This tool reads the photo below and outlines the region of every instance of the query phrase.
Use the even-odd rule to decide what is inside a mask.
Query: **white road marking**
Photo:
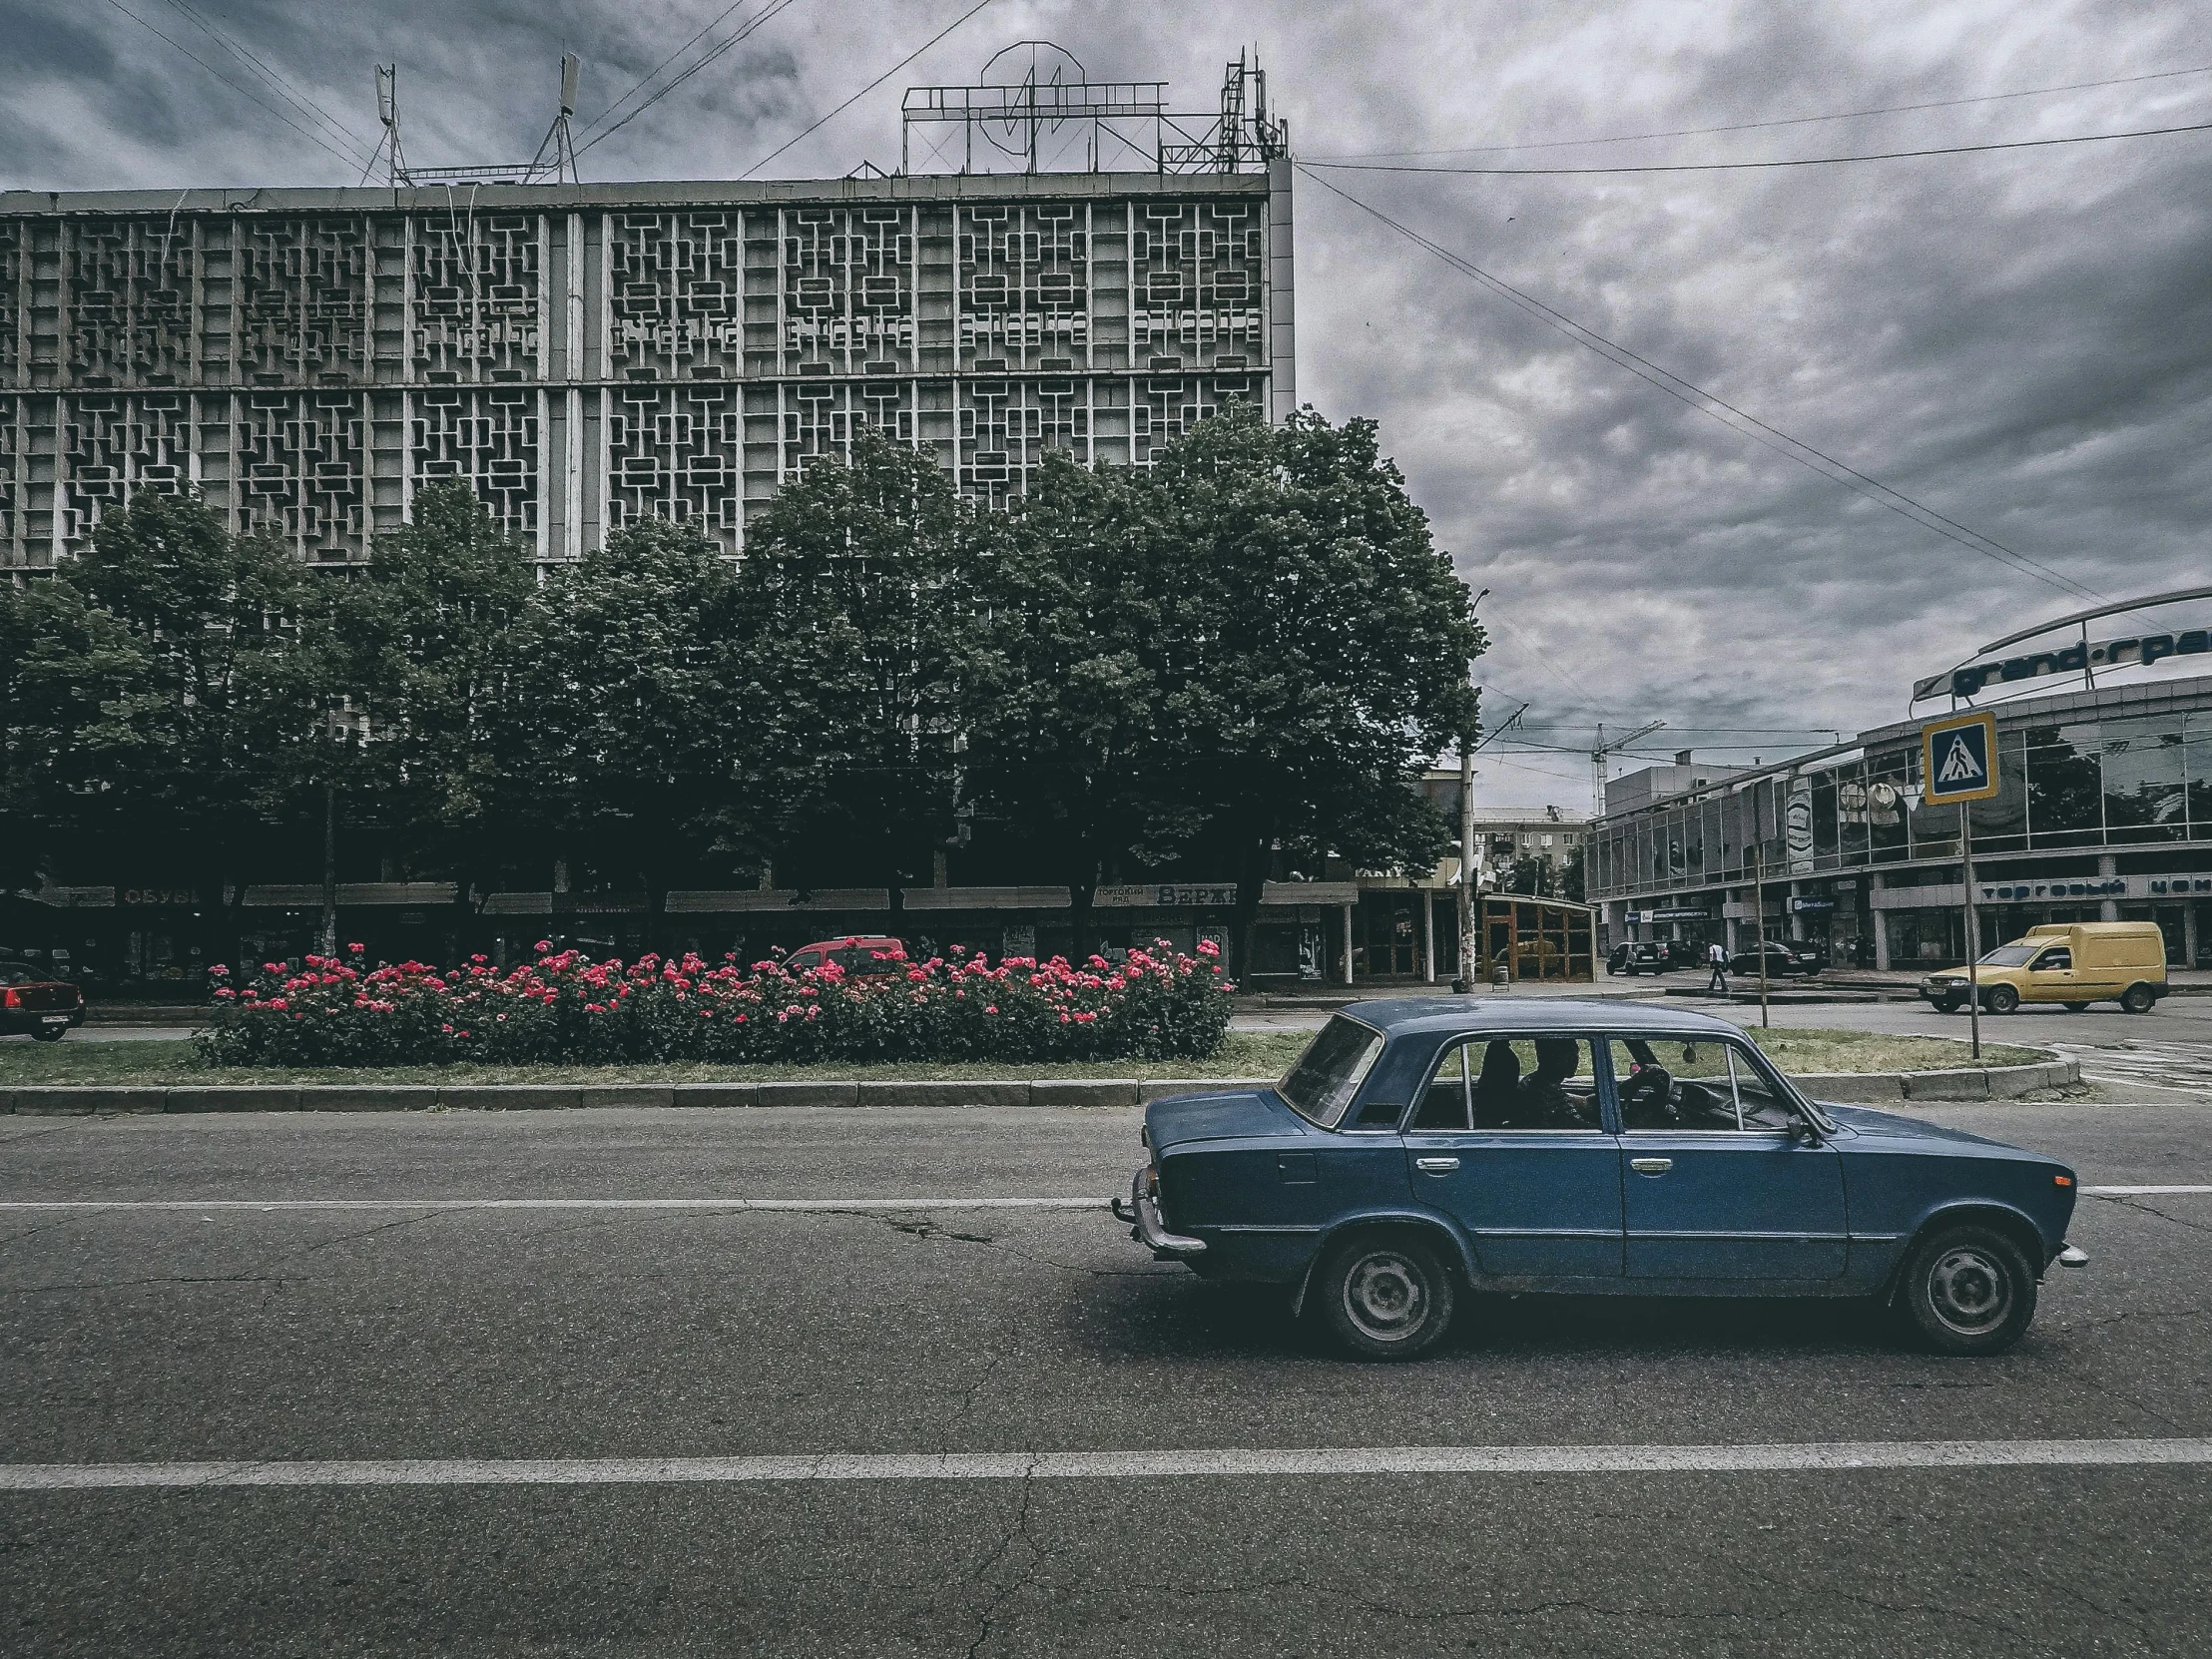
[[[418,1459],[317,1461],[228,1461],[0,1465],[0,1490],[23,1492],[147,1488],[539,1485],[1127,1478],[1820,1471],[1882,1469],[2204,1465],[2212,1462],[2212,1438],[2122,1439],[1383,1447],[881,1454],[847,1453],[713,1457],[542,1459]]]
[[[2051,1045],[2054,1050],[2079,1062],[2083,1079],[2122,1087],[2139,1084],[2169,1090],[2202,1094],[2212,1091],[2212,1044],[2169,1042],[2128,1042],[2111,1045],[2060,1042]]]
[[[817,1212],[957,1210],[1107,1210],[1107,1200],[1098,1197],[894,1198],[763,1199],[709,1198],[488,1198],[442,1199],[0,1201],[0,1212],[229,1211],[347,1211],[598,1210],[671,1210]]]
[[[2144,1186],[2084,1186],[2078,1189],[2084,1196],[2105,1197],[2123,1197],[2200,1194],[2212,1193],[2212,1185],[2148,1185]]]

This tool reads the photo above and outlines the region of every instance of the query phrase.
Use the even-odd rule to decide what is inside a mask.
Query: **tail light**
[[[8,987],[0,997],[0,1005],[9,1008],[17,1008],[21,1006],[19,992],[14,987]]]

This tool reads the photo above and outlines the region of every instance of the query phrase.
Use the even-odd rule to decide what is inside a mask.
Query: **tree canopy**
[[[207,892],[249,876],[297,879],[319,854],[322,802],[335,799],[396,868],[476,887],[547,884],[558,861],[582,884],[646,893],[656,915],[673,884],[883,885],[896,897],[947,859],[971,882],[1044,880],[1069,887],[1082,949],[1101,884],[1155,877],[1237,881],[1239,972],[1266,881],[1291,871],[1423,869],[1450,835],[1417,787],[1420,769],[1478,725],[1467,664],[1484,647],[1467,596],[1368,420],[1334,425],[1308,410],[1275,428],[1241,407],[1170,442],[1148,470],[1087,469],[1054,452],[1003,512],[963,502],[932,455],[861,429],[846,459],[822,457],[749,522],[740,559],[693,526],[650,520],[621,527],[578,563],[537,568],[457,482],[423,489],[408,527],[378,536],[368,562],[310,569],[192,498],[145,493],[106,514],[86,556],[0,597],[0,823],[10,849],[4,880],[183,878]]]

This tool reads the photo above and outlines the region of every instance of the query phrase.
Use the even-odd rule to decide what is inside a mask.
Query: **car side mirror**
[[[1792,1113],[1788,1120],[1787,1131],[1791,1144],[1811,1147],[1820,1145],[1819,1132],[1813,1123],[1802,1114]]]

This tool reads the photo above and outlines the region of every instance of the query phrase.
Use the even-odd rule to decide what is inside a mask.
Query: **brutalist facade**
[[[1050,445],[1089,461],[1141,465],[1168,439],[1239,397],[1279,418],[1295,405],[1290,165],[1278,158],[1254,172],[923,176],[760,184],[500,185],[377,189],[0,195],[0,565],[19,579],[86,545],[103,511],[139,488],[195,486],[239,528],[273,531],[316,564],[360,560],[427,481],[458,476],[540,560],[575,559],[621,525],[652,514],[699,523],[735,554],[749,517],[816,456],[841,451],[862,422],[934,451],[965,491],[988,500],[1016,491]]]

